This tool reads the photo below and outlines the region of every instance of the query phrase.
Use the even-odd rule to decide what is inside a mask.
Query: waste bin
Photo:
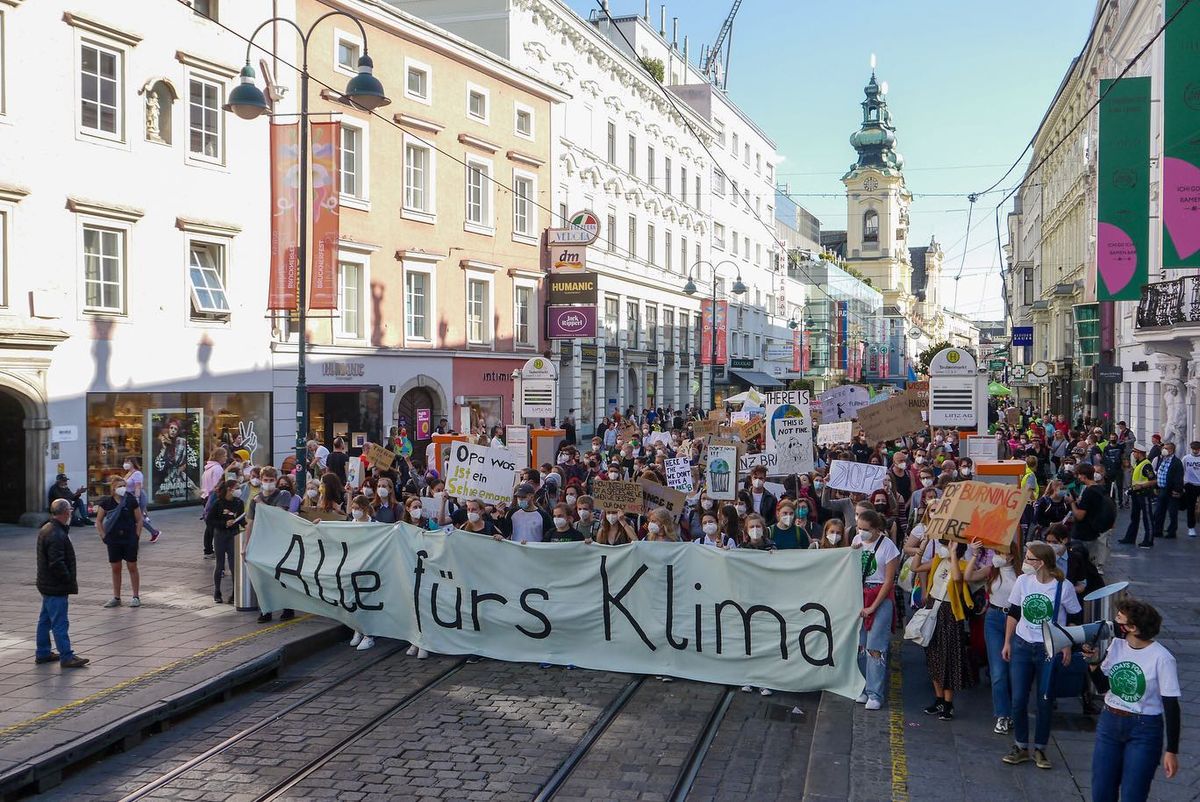
[[[245,531],[241,531],[238,535],[234,558],[233,576],[234,580],[234,606],[240,612],[257,611],[258,607],[257,599],[249,577],[249,572],[245,570],[245,560],[243,554],[247,537]]]

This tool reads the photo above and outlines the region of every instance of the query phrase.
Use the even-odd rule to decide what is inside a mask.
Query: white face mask
[[[779,518],[779,523],[781,527],[786,528],[790,527],[793,520],[793,516],[789,515],[780,515]]]
[[[993,567],[1000,568],[1008,564],[1009,562],[1008,558],[999,554],[994,554],[991,559],[991,563]]]
[[[650,534],[656,534],[660,532],[661,528],[660,524],[653,522],[648,522],[647,529]]]
[[[935,551],[938,557],[943,558],[943,559],[949,556],[949,549],[945,544],[938,543],[935,547]]]
[[[825,537],[828,542],[833,545],[837,545],[841,541],[842,533],[838,531],[831,531],[826,533]]]
[[[907,463],[903,462],[902,462],[895,464],[898,469],[903,470],[907,468]]]
[[[762,527],[751,527],[748,531],[751,539],[756,541],[761,539],[763,532]]]
[[[858,527],[857,532],[862,541],[868,543],[873,542],[876,536],[874,531],[862,527]]]
[[[253,468],[251,466],[247,466],[243,468],[243,474],[246,476],[250,476],[252,472]]]
[[[704,524],[702,528],[703,532],[707,535],[712,535],[716,533],[718,528],[716,523],[709,522]]]
[[[414,520],[420,520],[423,516],[423,508],[419,507],[415,507],[409,511],[410,517]]]
[[[307,489],[307,498],[314,499],[318,497],[318,490],[314,488]]]
[[[924,457],[919,456],[915,458],[915,463],[919,465],[925,464],[926,460]]]
[[[264,492],[269,493],[273,492],[276,487],[276,482],[262,482],[262,488]]]
[[[258,487],[261,483],[260,479],[256,478],[251,478],[250,481],[251,486]]]
[[[757,478],[753,480],[753,485],[755,489],[761,489],[764,485],[764,480]]]
[[[968,467],[963,467],[965,468],[962,468],[961,472],[964,476],[968,476],[972,474],[972,469]]]
[[[133,466],[132,463],[128,462],[124,462],[123,465],[123,469],[127,471],[132,470]]]
[[[592,451],[595,452],[599,452],[600,450],[600,445],[596,444],[592,444]]]
[[[743,516],[746,514],[747,510],[746,506],[743,504],[737,504],[736,507],[736,511],[739,516]]]
[[[117,497],[124,497],[127,491],[127,488],[123,486],[115,488],[114,492]]]
[[[555,516],[553,520],[554,525],[559,528],[565,528],[568,523],[568,519],[564,517],[560,516]]]
[[[592,511],[588,509],[581,509],[577,512],[581,521],[590,521],[592,518]]]
[[[354,519],[357,520],[361,519],[363,516],[363,510],[356,508],[351,509],[351,514]]]
[[[467,512],[467,518],[470,523],[478,523],[482,517],[480,513],[476,512]]]
[[[573,495],[567,495],[566,498],[566,502],[570,507],[575,508],[577,500],[577,496]]]
[[[618,480],[620,477],[620,473],[613,471],[609,471],[608,476],[609,480]]]
[[[370,498],[374,496],[374,491],[370,486],[363,488],[363,493],[366,497]]]
[[[390,490],[385,487],[381,487],[378,491],[378,495],[382,498],[386,498],[390,495]]]
[[[1027,563],[1022,565],[1022,574],[1036,574],[1037,569]]]
[[[705,510],[711,510],[713,507],[713,501],[709,499],[704,499],[701,503],[702,508]]]
[[[617,523],[619,518],[619,514],[610,513],[605,516],[608,523],[613,524]]]
[[[1051,544],[1054,551],[1057,556],[1062,556],[1066,551],[1066,545],[1061,543]]]
[[[934,484],[934,480],[931,478],[923,478],[921,481],[923,487],[929,488]]]

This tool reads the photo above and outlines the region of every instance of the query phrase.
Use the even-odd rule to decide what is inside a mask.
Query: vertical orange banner
[[[296,310],[298,305],[297,269],[298,225],[299,129],[297,124],[272,125],[270,129],[271,213],[270,229],[271,235],[271,258],[267,310]]]
[[[312,233],[313,257],[310,261],[310,285],[308,305],[310,309],[337,309],[337,259],[339,234],[338,143],[341,127],[337,121],[312,124],[312,181],[313,203]]]

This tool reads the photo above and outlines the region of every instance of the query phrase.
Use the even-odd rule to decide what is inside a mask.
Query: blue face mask
[[[529,508],[529,503],[528,499],[518,499],[518,505],[520,509],[525,510]]]
[[[809,512],[808,508],[805,506],[798,509],[798,514],[800,518],[804,518],[808,517]]]

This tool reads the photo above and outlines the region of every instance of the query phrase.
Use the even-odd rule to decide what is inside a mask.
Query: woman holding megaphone
[[[1097,688],[1105,692],[1105,707],[1098,722],[1092,764],[1092,802],[1143,802],[1149,798],[1149,790],[1160,759],[1167,779],[1173,778],[1177,772],[1181,720],[1179,703],[1180,691],[1175,657],[1163,646],[1154,642],[1162,623],[1161,615],[1148,603],[1127,598],[1118,604],[1115,617],[1118,632],[1101,665],[1092,668],[1092,678]],[[1082,646],[1085,656],[1093,657],[1097,650],[1092,644]],[[1166,742],[1164,751],[1164,721]]]

